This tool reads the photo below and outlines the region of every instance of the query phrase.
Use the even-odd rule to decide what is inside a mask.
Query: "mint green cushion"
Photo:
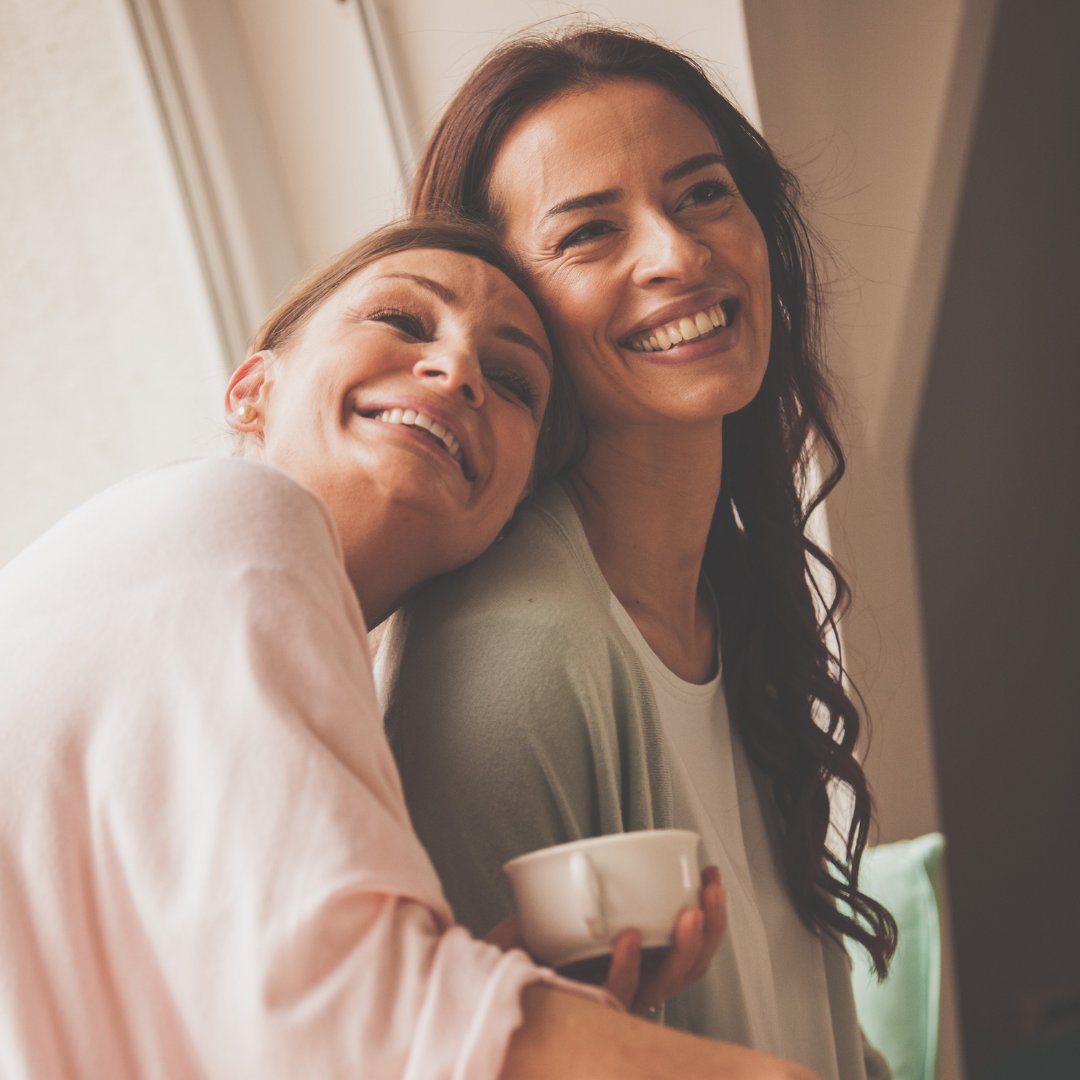
[[[886,1057],[895,1080],[934,1080],[938,1039],[941,950],[939,912],[936,885],[944,844],[943,835],[936,833],[868,849],[864,856],[859,888],[886,906],[898,923],[899,943],[886,980],[878,984],[864,951],[852,945],[853,983],[859,1022],[868,1040]]]

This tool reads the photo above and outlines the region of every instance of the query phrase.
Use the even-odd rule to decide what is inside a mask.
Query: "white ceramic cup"
[[[511,880],[526,948],[535,959],[556,968],[610,953],[614,939],[627,928],[641,931],[643,949],[671,945],[675,922],[682,909],[699,904],[700,882],[699,835],[691,831],[672,829],[639,831],[590,838],[541,849],[510,860],[502,868]]]

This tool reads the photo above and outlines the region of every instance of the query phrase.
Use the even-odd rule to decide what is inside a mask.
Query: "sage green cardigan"
[[[505,539],[472,564],[429,584],[386,625],[376,658],[377,683],[413,823],[436,865],[454,914],[475,933],[484,934],[513,910],[512,894],[500,867],[508,859],[538,848],[593,835],[691,824],[676,820],[659,718],[646,672],[611,614],[611,592],[597,565],[570,500],[560,487],[552,484],[521,507]],[[863,1054],[843,948],[831,941],[826,951],[832,1012],[842,1077],[862,1080]],[[691,986],[667,1003],[666,1022],[694,1031],[693,1017],[715,1004],[697,1000],[698,986]],[[888,1076],[887,1066],[867,1047],[867,1076]]]

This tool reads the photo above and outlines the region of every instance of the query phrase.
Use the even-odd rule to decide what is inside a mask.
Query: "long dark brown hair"
[[[526,114],[556,97],[624,79],[645,80],[664,88],[702,117],[715,136],[738,187],[766,236],[771,270],[773,334],[767,370],[760,391],[749,405],[724,420],[723,479],[706,547],[704,570],[717,595],[721,614],[720,642],[729,710],[749,755],[768,779],[780,818],[783,871],[795,905],[805,924],[820,932],[848,936],[865,946],[881,978],[896,947],[896,922],[885,908],[858,889],[859,870],[872,819],[872,803],[865,775],[854,753],[861,726],[859,711],[846,688],[835,626],[850,600],[847,583],[833,560],[808,534],[809,517],[844,474],[845,462],[831,419],[834,404],[822,358],[821,291],[811,234],[799,210],[799,185],[757,132],[692,59],[648,39],[613,29],[592,26],[518,38],[498,48],[472,73],[445,111],[424,151],[412,188],[413,210],[450,210],[500,226],[488,185],[498,151],[511,127]],[[840,853],[829,844],[831,787],[846,789],[853,807]],[[809,491],[813,458],[823,462],[824,479]]]

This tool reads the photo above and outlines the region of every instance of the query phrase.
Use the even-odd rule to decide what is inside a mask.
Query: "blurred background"
[[[614,0],[590,5],[585,16],[653,33],[702,59],[805,182],[813,222],[832,249],[830,355],[841,389],[849,474],[826,507],[832,546],[855,588],[855,605],[843,628],[845,656],[873,720],[867,766],[878,800],[880,842],[941,830],[946,836],[944,1012],[939,1077],[993,1077],[1013,1059],[1080,1027],[1080,717],[1073,698],[1076,662],[1080,352],[1072,322],[1080,295],[1080,95],[1078,6],[1065,0]],[[0,28],[0,564],[77,503],[113,481],[175,457],[229,452],[220,406],[227,376],[273,299],[299,274],[403,209],[404,180],[440,107],[493,43],[531,24],[582,17],[574,5],[533,0],[3,0]]]

